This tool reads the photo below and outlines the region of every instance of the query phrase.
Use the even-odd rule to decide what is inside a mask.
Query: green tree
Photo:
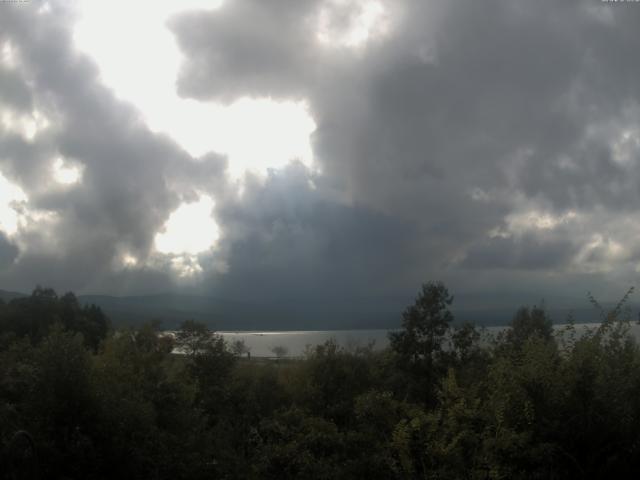
[[[207,344],[211,339],[211,332],[205,324],[194,320],[186,320],[181,323],[179,330],[176,333],[175,339],[178,346],[186,356],[193,356],[197,354],[205,348]]]
[[[367,351],[351,353],[340,347],[334,339],[330,339],[323,344],[317,346],[309,352],[304,367],[301,372],[305,380],[303,397],[312,412],[343,426],[353,421],[353,407],[356,396],[365,392],[370,385],[370,361]]]
[[[236,356],[240,357],[246,355],[249,359],[250,357],[251,348],[247,345],[245,341],[241,339],[238,339],[233,342],[231,346],[231,350]]]
[[[47,468],[44,473],[47,478],[59,478],[64,475],[74,477],[81,476],[82,470],[90,470],[96,453],[90,434],[96,415],[96,405],[91,386],[91,358],[83,343],[82,334],[64,331],[60,324],[53,326],[50,333],[39,345],[35,353],[35,383],[27,404],[27,411],[33,422],[29,428],[39,441],[39,451]]]
[[[279,345],[278,345],[271,347],[270,350],[276,357],[279,360],[287,356],[288,352],[288,350],[285,346]]]
[[[397,354],[399,366],[413,378],[412,386],[415,394],[419,396],[421,400],[428,404],[434,403],[436,396],[436,386],[446,371],[447,364],[444,349],[444,343],[454,317],[448,307],[452,304],[453,298],[442,282],[429,282],[424,284],[414,304],[408,307],[403,314],[402,330],[398,332],[393,332],[389,334],[391,348]]]
[[[229,398],[230,377],[237,360],[237,355],[229,349],[223,337],[210,331],[206,325],[189,319],[183,323],[176,336],[177,343],[187,356],[187,369],[197,385],[197,394],[196,398],[199,406],[205,410],[212,420],[225,409]]]
[[[533,306],[532,308],[526,307],[521,307],[516,313],[510,324],[510,328],[506,334],[506,341],[517,348],[521,348],[526,341],[535,337],[540,338],[545,341],[550,341],[553,337],[553,329],[552,322],[547,313],[544,307]]]
[[[325,419],[312,416],[294,407],[262,421],[259,428],[260,436],[258,472],[257,478],[282,480],[291,479],[327,480],[346,477],[342,473],[344,464],[347,460],[344,455],[343,438],[335,424]]]
[[[0,332],[12,332],[19,337],[28,337],[32,344],[37,344],[47,335],[54,324],[60,324],[66,330],[82,334],[85,345],[96,351],[101,341],[106,338],[109,328],[109,321],[100,308],[94,305],[86,306],[81,306],[73,293],[68,293],[60,297],[51,288],[43,288],[38,286],[30,296],[11,300],[9,304],[0,309]]]

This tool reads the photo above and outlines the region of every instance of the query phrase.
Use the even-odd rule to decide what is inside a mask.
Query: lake
[[[372,330],[336,330],[314,331],[226,331],[216,332],[223,336],[225,340],[231,343],[238,340],[244,341],[254,357],[276,357],[272,350],[275,347],[285,347],[287,356],[296,357],[303,355],[307,346],[313,346],[321,344],[333,338],[341,346],[348,348],[354,348],[358,346],[365,346],[373,342],[374,349],[383,349],[389,345],[388,334],[391,330],[381,329]],[[495,335],[507,327],[483,327],[484,335]],[[633,323],[631,327],[631,332],[636,339],[640,339],[640,325]],[[598,326],[592,323],[590,324],[575,324],[577,332],[583,331],[587,328]],[[567,326],[563,324],[556,324],[553,329],[559,330]]]
[[[388,330],[327,330],[325,331],[272,331],[268,332],[248,331],[231,332],[227,331],[218,332],[230,343],[239,340],[244,341],[254,357],[274,357],[273,348],[279,346],[284,347],[287,351],[287,356],[294,357],[301,356],[307,347],[321,344],[333,338],[340,346],[347,347],[366,346],[373,341],[376,349],[385,348],[388,344]]]

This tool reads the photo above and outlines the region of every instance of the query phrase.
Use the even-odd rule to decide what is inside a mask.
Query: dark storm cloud
[[[232,100],[238,96],[257,94],[284,97],[299,94],[308,80],[315,61],[313,54],[313,39],[310,35],[308,20],[316,1],[278,0],[271,2],[258,2],[241,0],[230,2],[221,9],[207,13],[197,12],[183,14],[170,22],[180,46],[190,54],[180,76],[178,92],[185,95]]]
[[[226,160],[213,152],[195,161],[170,139],[150,132],[132,107],[119,103],[99,82],[96,66],[73,50],[71,13],[58,3],[51,14],[36,14],[34,8],[4,8],[0,17],[0,40],[10,39],[24,64],[20,74],[0,69],[0,101],[19,111],[42,110],[55,124],[32,143],[13,133],[0,130],[0,170],[25,190],[31,207],[54,216],[49,226],[20,232],[21,256],[0,278],[24,289],[37,282],[95,291],[160,291],[174,286],[169,260],[149,260],[154,236],[181,201],[194,200],[199,190],[213,196],[222,237],[214,252],[200,254],[205,292],[233,297],[315,297],[414,290],[423,279],[442,278],[463,289],[522,287],[560,289],[565,280],[578,290],[611,271],[627,280],[635,275],[633,242],[639,197],[638,151],[640,147],[639,64],[634,61],[640,44],[640,7],[596,2],[517,1],[384,1],[389,31],[356,48],[322,44],[316,35],[321,12],[334,39],[357,23],[363,2],[228,0],[217,11],[180,13],[168,22],[185,57],[176,85],[180,96],[230,103],[241,97],[306,100],[318,128],[311,139],[319,173],[298,165],[270,172],[265,181],[247,178],[241,190],[225,178]],[[82,183],[65,189],[51,183],[50,162],[58,154],[84,167]],[[114,267],[123,251],[149,262],[147,267]],[[547,226],[508,219],[551,216]],[[562,222],[553,219],[570,213],[578,220]]]
[[[516,269],[533,270],[567,266],[577,252],[576,246],[568,238],[556,238],[529,233],[520,238],[512,238],[495,237],[487,240],[481,244],[477,244],[470,248],[462,265],[464,267],[476,269]]]
[[[423,246],[415,251],[413,271],[427,277],[443,273],[450,277],[457,266],[564,271],[594,232],[606,234],[607,222],[616,221],[621,210],[635,212],[638,202],[638,147],[631,139],[625,160],[616,159],[615,144],[624,130],[640,126],[638,103],[638,63],[634,61],[640,42],[637,26],[640,10],[635,5],[615,6],[594,2],[517,1],[449,2],[384,2],[392,18],[390,33],[360,49],[321,46],[314,37],[314,17],[323,2],[303,2],[291,11],[288,1],[269,5],[253,0],[226,3],[220,11],[206,15],[184,14],[170,24],[187,59],[178,83],[181,95],[202,99],[230,99],[245,95],[306,96],[318,128],[313,137],[314,152],[325,177],[325,182],[362,207],[413,224]],[[583,213],[583,222],[546,239],[543,234],[517,232],[509,239],[489,239],[489,232],[502,225],[508,214],[529,208],[561,215],[571,210]],[[231,258],[230,270],[243,260]],[[467,265],[455,261],[467,257]],[[597,220],[589,220],[597,210]]]
[[[362,207],[342,205],[327,197],[318,189],[310,186],[306,169],[300,165],[293,165],[279,172],[272,172],[265,181],[252,185],[239,202],[227,204],[219,213],[220,226],[227,234],[229,272],[214,283],[218,293],[245,298],[269,299],[278,298],[316,298],[381,293],[380,287],[392,288],[404,280],[404,270],[409,271],[418,247],[415,225]]]
[[[14,72],[0,66],[0,102],[11,105],[20,109],[31,108],[32,97],[28,88],[24,83],[23,79],[19,75]]]
[[[10,241],[1,231],[0,233],[0,271],[1,271],[11,265],[18,255],[19,251],[18,247],[12,243]]]

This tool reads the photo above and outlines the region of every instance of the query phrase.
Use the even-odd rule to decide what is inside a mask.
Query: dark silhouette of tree
[[[194,320],[185,320],[180,326],[180,327],[176,334],[176,340],[177,344],[183,351],[187,355],[192,357],[200,353],[204,352],[208,344],[214,340],[213,334],[204,323],[198,322]]]
[[[11,332],[20,337],[28,337],[32,344],[37,344],[47,335],[54,324],[60,324],[65,330],[82,334],[83,340],[86,345],[95,351],[106,337],[109,330],[109,320],[99,307],[92,305],[82,307],[73,293],[68,293],[59,298],[53,289],[37,286],[30,296],[14,299],[0,309],[0,332]]]
[[[98,342],[86,342],[93,324],[99,324],[71,293],[58,297],[52,290],[37,288],[32,295],[0,307],[0,478],[79,478],[184,479],[204,480],[208,478],[322,479],[333,478],[377,480],[415,478],[635,478],[640,467],[640,349],[625,316],[620,314],[626,296],[603,322],[578,332],[570,342],[557,343],[544,308],[519,308],[511,324],[495,342],[483,342],[474,325],[450,326],[452,297],[442,283],[426,283],[403,317],[403,329],[392,334],[390,349],[345,348],[332,341],[309,348],[305,357],[277,364],[258,359],[238,362],[241,347],[230,348],[221,337],[198,322],[185,322],[176,339],[159,331],[157,322],[112,332]]]
[[[506,334],[506,340],[511,344],[517,348],[521,348],[528,339],[537,338],[547,341],[553,339],[553,324],[544,307],[532,306],[534,307],[523,307],[519,308],[511,322],[510,327]]]
[[[231,346],[231,350],[236,356],[240,357],[246,355],[250,360],[250,354],[251,348],[247,346],[245,340],[235,340]]]
[[[270,348],[270,351],[275,355],[276,359],[280,360],[281,359],[287,356],[288,352],[288,350],[285,346],[279,345],[277,345]]]
[[[427,404],[432,403],[435,399],[435,389],[438,381],[446,371],[446,363],[443,349],[446,336],[453,320],[453,316],[449,309],[454,299],[442,282],[429,282],[424,284],[414,304],[408,307],[403,314],[402,330],[398,332],[393,332],[389,334],[391,348],[397,354],[400,367],[412,376],[419,387],[417,392]]]

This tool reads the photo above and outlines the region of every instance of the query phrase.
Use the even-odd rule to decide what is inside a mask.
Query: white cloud
[[[387,34],[390,28],[389,13],[381,1],[346,0],[329,0],[321,8],[318,14],[317,25],[317,37],[320,43],[328,46],[354,48],[365,46],[368,41],[375,37]]]
[[[619,165],[634,165],[640,151],[640,128],[636,127],[629,127],[621,131],[619,135],[612,143],[612,157]]]
[[[48,128],[51,123],[47,116],[39,110],[35,109],[30,113],[20,113],[8,107],[1,108],[0,104],[0,128],[8,132],[20,135],[28,141],[33,141],[36,136]]]
[[[7,40],[0,44],[0,66],[10,69],[14,69],[18,67],[18,53],[16,49],[12,43]]]
[[[173,257],[171,260],[171,266],[176,272],[180,278],[186,278],[193,277],[203,272],[201,265],[199,264],[197,256],[193,255],[185,254],[184,254]]]
[[[493,229],[489,234],[490,237],[499,237],[506,238],[515,235],[521,235],[527,232],[545,230],[552,230],[562,225],[566,225],[581,219],[581,217],[576,211],[570,210],[562,214],[555,214],[534,208],[533,208],[507,215],[505,219],[506,226]]]

